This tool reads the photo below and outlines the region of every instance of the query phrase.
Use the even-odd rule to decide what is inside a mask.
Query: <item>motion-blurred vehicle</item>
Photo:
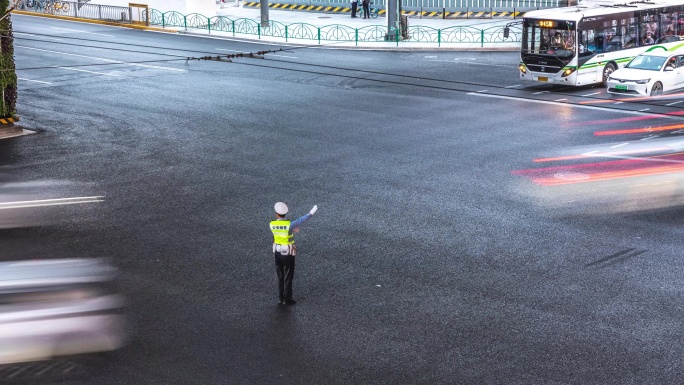
[[[638,96],[655,96],[679,90],[684,88],[684,53],[668,51],[651,51],[636,56],[623,68],[617,70],[609,76],[607,84],[607,92],[615,95]]]
[[[9,262],[0,262],[0,365],[24,362],[47,360],[60,357],[112,351],[123,347],[126,342],[126,320],[123,312],[124,298],[118,291],[116,285],[117,269],[98,259],[64,259]]]

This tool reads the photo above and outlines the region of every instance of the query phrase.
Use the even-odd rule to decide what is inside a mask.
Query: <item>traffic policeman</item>
[[[313,206],[310,212],[293,221],[284,218],[288,212],[288,208],[286,204],[282,202],[277,202],[274,206],[276,214],[276,219],[270,222],[270,228],[273,234],[273,247],[279,292],[279,304],[286,305],[292,305],[297,302],[292,297],[292,283],[294,274],[295,266],[296,247],[294,243],[294,233],[299,231],[300,226],[306,221],[314,215],[317,210],[317,205]]]

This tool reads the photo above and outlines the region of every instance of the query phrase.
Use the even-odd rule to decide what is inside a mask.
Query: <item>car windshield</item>
[[[629,68],[647,70],[659,71],[668,58],[666,57],[658,56],[642,55],[638,55],[624,67]]]

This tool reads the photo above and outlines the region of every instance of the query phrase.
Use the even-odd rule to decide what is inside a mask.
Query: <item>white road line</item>
[[[88,73],[95,74],[110,76],[115,76],[117,77],[121,75],[118,75],[112,74],[99,72],[86,70],[73,68],[63,67],[57,67],[61,69],[62,69],[75,71]]]
[[[0,203],[0,210],[5,209],[37,207],[62,205],[103,202],[104,200],[104,196],[93,196],[89,197],[83,197],[63,198],[39,200],[28,201],[6,202]]]
[[[645,113],[634,111],[620,110],[616,110],[606,107],[572,104],[563,104],[562,107],[568,107],[601,111],[609,111],[622,114],[645,116],[653,116],[653,113]],[[555,101],[549,101],[528,99],[520,97],[487,94],[472,92],[470,92],[466,95],[477,96],[511,100],[515,101],[524,102],[547,104],[559,106]],[[681,116],[663,115],[658,117],[664,119],[682,120]]]
[[[624,142],[626,143],[623,143],[609,147],[612,148],[616,148],[624,146],[629,144],[629,142]]]
[[[671,106],[677,104],[682,103],[682,101],[677,101],[675,102],[671,102],[673,103],[664,104],[667,106]]]
[[[233,52],[245,52],[243,51],[236,50],[226,49],[216,48],[216,50],[222,51]]]
[[[63,39],[48,37],[44,36],[40,36],[32,34],[27,33],[15,32],[15,36],[18,35],[24,35],[32,37],[35,37],[40,39],[44,39],[58,41],[63,41]]]
[[[563,99],[558,99],[554,101],[561,102],[559,101],[564,101],[568,100],[565,98],[561,98]]]
[[[86,31],[69,29],[64,28],[50,27],[53,29],[66,31],[71,32],[75,32],[89,34],[104,36],[108,37],[112,37],[117,38],[115,37],[117,36],[104,34],[91,32]]]
[[[475,92],[482,93],[486,92],[489,90],[486,89],[477,91]]]
[[[541,91],[533,93],[533,95],[548,93],[550,92],[548,91]]]
[[[439,56],[424,56],[424,58],[429,59],[436,58]]]
[[[298,57],[282,55],[272,54],[267,54],[265,55],[266,57],[273,56],[277,57],[290,58],[297,59]]]
[[[510,86],[506,86],[505,88],[515,88],[522,87],[522,85],[514,85]]]
[[[128,63],[116,60],[109,59],[76,54],[69,53],[49,50],[30,47],[18,45],[14,45],[15,48],[21,48],[40,51],[77,57],[87,58],[110,63],[117,64],[123,64],[131,66],[141,67],[145,68],[165,70],[179,72],[186,72],[188,70],[169,67],[142,64],[138,63]]]
[[[622,104],[625,102],[619,101],[618,101],[613,104]]]
[[[30,82],[34,82],[46,84],[52,85],[53,83],[48,82],[44,81],[33,80],[24,78],[17,78],[17,79]]]
[[[644,108],[646,109],[637,110],[640,112],[648,111],[651,109],[648,108]]]
[[[581,95],[582,97],[586,97],[600,94],[602,92],[594,92],[596,93],[584,94],[586,95]]]

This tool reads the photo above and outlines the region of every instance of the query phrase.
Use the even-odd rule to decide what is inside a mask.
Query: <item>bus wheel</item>
[[[608,84],[607,84],[609,76],[617,69],[615,67],[611,62],[604,67],[603,74],[603,82],[602,80],[603,87],[607,87]]]
[[[656,82],[653,86],[650,94],[651,96],[655,96],[662,95],[663,91],[663,87],[661,83],[660,82]]]

